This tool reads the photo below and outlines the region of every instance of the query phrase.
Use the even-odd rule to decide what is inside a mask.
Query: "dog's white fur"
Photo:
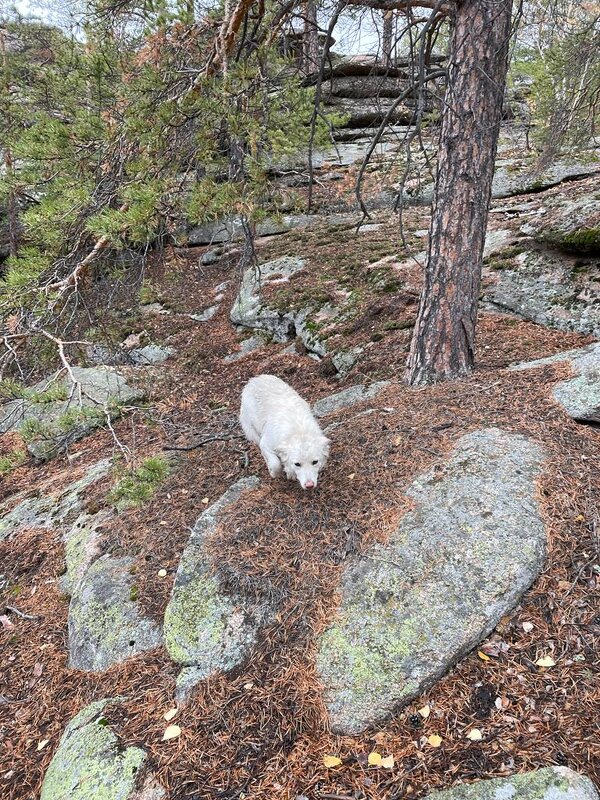
[[[249,380],[241,394],[240,422],[247,439],[258,445],[272,477],[279,477],[284,471],[288,480],[296,477],[303,489],[316,487],[320,470],[324,467],[328,459],[330,442],[323,434],[307,402],[300,397],[298,393],[282,380],[273,375],[263,374]]]

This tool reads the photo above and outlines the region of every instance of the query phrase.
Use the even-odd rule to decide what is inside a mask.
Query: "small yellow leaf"
[[[535,662],[537,666],[544,667],[551,667],[555,666],[555,662],[550,656],[546,656],[539,659]]]
[[[466,738],[470,739],[472,741],[481,741],[483,737],[481,732],[479,729],[473,728],[466,736]]]
[[[202,504],[207,505],[209,503],[209,499],[208,497],[204,497],[201,501]]]
[[[491,658],[482,651],[480,649],[477,653],[480,659],[481,659],[484,661],[489,661],[490,659]]]
[[[164,714],[164,718],[167,722],[168,721],[172,720],[177,714],[178,713],[178,709],[177,708],[173,708]]]
[[[341,765],[342,763],[341,759],[335,756],[325,756],[323,759],[323,763],[326,768],[331,768],[336,767]]]
[[[181,728],[177,725],[169,725],[166,729],[161,740],[166,741],[178,737],[181,733]]]
[[[391,755],[381,759],[381,766],[387,769],[392,769],[394,766],[394,757],[395,756]]]
[[[158,577],[166,577],[167,573],[167,570],[163,568],[158,571]]]
[[[348,480],[354,480],[355,476],[355,473],[352,473],[347,476]]]
[[[40,751],[46,747],[49,742],[49,740],[47,739],[43,739],[38,743],[37,747],[37,751]]]
[[[575,521],[581,522],[584,521],[585,517],[584,516],[580,514],[575,519]]]
[[[424,706],[418,710],[418,714],[424,719],[426,719],[430,716],[431,710],[429,705]]]
[[[393,441],[394,446],[398,447],[398,446],[402,445],[402,437],[400,436],[396,436]]]
[[[368,764],[371,766],[380,766],[382,763],[382,755],[375,751],[371,751],[368,756]]]
[[[429,744],[433,747],[438,747],[441,745],[442,741],[442,737],[436,734],[433,734],[429,736],[427,740]]]

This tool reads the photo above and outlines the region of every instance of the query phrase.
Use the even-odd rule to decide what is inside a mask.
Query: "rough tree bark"
[[[393,11],[383,11],[383,18],[382,43],[382,59],[385,67],[390,67],[392,60],[393,38]]]
[[[319,46],[318,29],[316,0],[307,0],[305,8],[305,21],[303,39],[304,60],[303,69],[306,75],[317,72],[319,65]]]
[[[475,333],[483,251],[507,68],[512,6],[512,0],[458,0],[451,9],[452,34],[446,96],[441,125],[437,175],[424,286],[412,340],[406,380],[412,385],[425,384],[468,374],[473,368]]]

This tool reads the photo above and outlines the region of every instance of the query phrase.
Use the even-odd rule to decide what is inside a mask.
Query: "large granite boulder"
[[[582,263],[576,266],[557,251],[526,249],[521,245],[516,253],[514,249],[507,251],[506,256],[501,252],[496,254],[491,264],[492,278],[485,290],[484,299],[502,309],[507,310],[536,323],[561,330],[600,335],[600,284],[596,277],[598,265]]]
[[[53,528],[59,526],[71,515],[78,513],[82,510],[82,497],[87,488],[108,474],[111,467],[110,459],[104,459],[89,468],[81,478],[58,491],[52,491],[51,487],[46,491],[37,492],[31,496],[18,496],[18,502],[11,510],[6,512],[0,506],[0,540],[8,538],[24,528]]]
[[[493,630],[501,617],[511,610],[542,569],[546,551],[546,533],[536,498],[536,482],[544,455],[538,445],[521,436],[487,428],[462,436],[448,460],[417,478],[406,493],[415,504],[386,545],[377,544],[347,564],[342,577],[340,606],[337,617],[320,638],[317,661],[333,730],[346,734],[357,734],[416,697]]]
[[[0,434],[19,429],[26,441],[28,449],[36,459],[45,460],[52,458],[71,444],[106,423],[107,414],[113,419],[119,416],[122,405],[141,398],[142,392],[129,386],[122,374],[112,368],[104,366],[92,368],[72,367],[72,373],[76,384],[63,372],[45,379],[26,391],[25,396],[4,404],[0,412]]]
[[[517,371],[541,367],[550,364],[568,361],[576,375],[559,383],[554,387],[553,394],[554,399],[562,406],[568,415],[577,421],[600,423],[600,343],[569,351],[549,357],[512,366],[510,370]]]
[[[258,478],[250,477],[239,481],[198,518],[188,544],[182,555],[164,620],[164,642],[171,658],[184,667],[179,683],[187,691],[197,681],[219,671],[227,671],[238,665],[246,658],[260,628],[273,615],[273,609],[263,604],[251,602],[241,594],[230,594],[222,590],[206,548],[206,540],[216,531],[223,513],[258,485]]]
[[[559,198],[545,205],[545,214],[527,222],[521,229],[523,233],[530,235],[537,241],[570,252],[596,255],[600,254],[600,196],[585,196],[570,200]]]
[[[144,787],[139,787],[139,776],[147,757],[146,751],[136,747],[124,747],[108,725],[102,713],[107,706],[117,701],[108,699],[94,702],[83,709],[68,724],[46,773],[41,790],[40,800],[162,800],[166,793],[150,779],[144,782]]]
[[[140,652],[159,646],[161,642],[160,626],[152,620],[144,616],[139,609],[132,557],[115,558],[105,555],[96,560],[74,586],[68,613],[69,664],[72,668],[93,671],[101,671]]]
[[[510,777],[487,780],[481,780],[468,784],[460,784],[446,790],[433,792],[425,796],[424,800],[598,800],[599,796],[598,791],[590,779],[565,767],[556,766],[514,775]]]

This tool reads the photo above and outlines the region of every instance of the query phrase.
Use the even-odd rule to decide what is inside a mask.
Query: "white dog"
[[[296,478],[303,489],[311,489],[317,486],[319,471],[325,466],[329,453],[329,440],[324,436],[307,403],[287,383],[272,375],[264,374],[251,379],[243,389],[241,399],[240,422],[247,439],[259,446],[271,476],[276,478],[285,472],[287,479]]]

